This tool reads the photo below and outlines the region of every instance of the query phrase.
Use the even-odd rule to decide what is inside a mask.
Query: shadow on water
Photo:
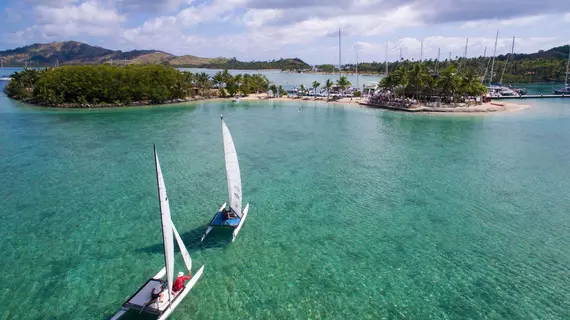
[[[185,233],[179,235],[192,256],[192,251],[198,251],[225,247],[231,243],[233,229],[227,228],[214,228],[202,242],[200,240],[207,227],[207,226],[196,228]],[[164,250],[164,246],[161,242],[150,246],[138,249],[137,251],[155,254],[158,253],[163,254]]]

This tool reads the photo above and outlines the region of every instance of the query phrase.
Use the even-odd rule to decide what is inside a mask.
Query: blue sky
[[[488,45],[487,56],[492,53],[496,31],[500,31],[497,52],[504,53],[510,50],[512,36],[516,37],[515,52],[533,52],[569,43],[570,9],[558,0],[531,1],[527,0],[314,0],[202,0],[198,1],[182,0],[0,0],[0,18],[3,23],[0,32],[0,50],[36,43],[74,40],[113,49],[156,49],[179,55],[189,54],[207,57],[235,57],[241,60],[264,60],[285,57],[298,57],[310,63],[338,63],[338,29],[342,29],[342,63],[355,62],[357,49],[360,61],[384,61],[386,41],[388,45],[388,60],[397,60],[401,49],[405,58],[416,59],[420,58],[420,43],[424,43],[423,58],[435,58],[440,47],[443,57],[464,55],[465,38],[469,38],[468,56],[483,55],[484,47]]]

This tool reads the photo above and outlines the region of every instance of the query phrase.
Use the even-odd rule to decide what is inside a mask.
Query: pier
[[[490,99],[495,100],[504,100],[523,99],[543,99],[564,98],[570,98],[570,95],[562,95],[546,94],[543,94],[539,95],[531,95],[513,96],[493,97]]]

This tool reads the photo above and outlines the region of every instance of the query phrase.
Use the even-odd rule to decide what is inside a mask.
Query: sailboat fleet
[[[494,77],[494,67],[496,51],[497,44],[499,32],[497,31],[494,50],[492,59],[488,60],[491,64],[491,70],[489,76],[489,81],[487,87],[488,91],[487,96],[490,97],[504,97],[508,96],[519,97],[527,93],[526,89],[520,88],[512,88],[512,86],[505,86],[502,84],[503,78],[509,62],[509,57],[513,55],[514,51],[515,38],[513,37],[511,52],[510,56],[507,54],[507,59],[504,66],[499,83],[493,83],[492,81]],[[483,84],[486,78],[487,73],[488,65],[483,76]],[[486,47],[485,50],[486,53]]]
[[[125,301],[120,309],[110,320],[117,320],[131,309],[155,317],[159,320],[167,319],[195,285],[203,274],[204,265],[190,278],[189,282],[176,292],[174,287],[174,241],[175,239],[189,276],[191,275],[192,261],[189,253],[172,220],[165,184],[156,148],[154,145],[154,156],[161,216],[161,226],[164,250],[164,266],[160,271],[147,281],[131,296]],[[211,231],[213,226],[225,226],[234,228],[232,242],[234,241],[246,218],[250,206],[246,203],[245,210],[241,210],[242,201],[241,178],[237,154],[230,132],[222,117],[222,131],[230,207],[226,210],[226,202],[220,209],[210,224],[202,239]]]

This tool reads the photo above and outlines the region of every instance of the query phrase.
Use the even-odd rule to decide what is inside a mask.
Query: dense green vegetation
[[[413,98],[420,100],[432,100],[436,96],[441,97],[443,101],[452,101],[464,100],[468,97],[477,97],[482,95],[486,92],[486,88],[475,74],[469,71],[464,72],[460,72],[453,66],[444,69],[437,75],[432,74],[424,63],[415,63],[410,66],[400,66],[380,81],[380,86],[391,91],[389,98],[398,98],[402,97]]]
[[[222,96],[239,93],[248,94],[254,92],[266,91],[269,86],[269,82],[265,76],[259,74],[251,75],[241,75],[231,76],[228,71],[221,72],[222,82],[218,82],[218,74],[212,80],[207,73],[199,73],[181,72],[174,68],[162,65],[134,65],[122,66],[100,65],[86,65],[84,66],[67,66],[42,70],[35,70],[29,69],[12,75],[12,79],[4,89],[5,93],[11,98],[48,106],[124,105],[137,104],[154,104],[168,102],[195,96]],[[210,90],[214,87],[220,88],[220,90]]]
[[[518,83],[541,82],[564,81],[566,67],[570,46],[561,46],[545,51],[541,51],[531,54],[500,55],[495,58],[495,62],[492,82],[500,82],[504,72],[503,83]],[[486,69],[485,83],[488,83],[491,77],[491,57],[467,58],[469,59],[458,58],[454,60],[445,60],[438,62],[434,59],[423,60],[422,63],[430,72],[435,73],[443,68],[453,66],[460,72],[472,72],[475,76],[484,77]],[[366,73],[377,73],[381,74],[385,73],[385,63],[381,62],[374,62],[370,63],[359,63],[358,68],[359,72]],[[388,63],[389,73],[401,67],[410,68],[418,62],[404,60],[402,61]],[[356,72],[356,65],[352,64],[343,65],[343,70]],[[333,66],[331,65],[322,65],[328,70]]]
[[[291,59],[283,59],[268,61],[257,61],[245,62],[239,61],[235,58],[227,60],[197,65],[178,65],[178,67],[197,67],[201,68],[224,69],[247,70],[278,69],[276,70],[305,70],[313,68],[303,61],[297,58]]]

